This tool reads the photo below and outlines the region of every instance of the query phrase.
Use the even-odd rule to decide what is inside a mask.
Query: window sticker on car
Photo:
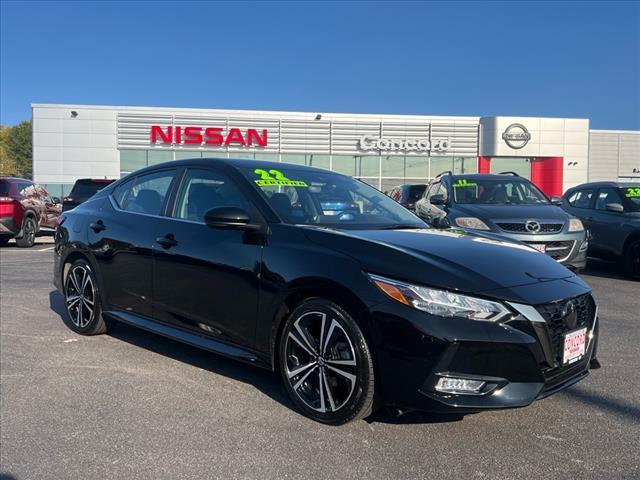
[[[640,197],[640,187],[635,188],[631,187],[630,187],[626,189],[626,192],[625,196],[629,198],[636,198]]]
[[[478,185],[477,184],[473,182],[469,182],[468,180],[464,179],[459,179],[453,186],[454,188],[465,187],[475,187]]]
[[[308,185],[304,181],[296,180],[292,180],[288,178],[280,171],[273,169],[269,170],[255,169],[254,173],[262,177],[254,182],[261,187],[274,186],[282,186],[301,187],[308,188]]]

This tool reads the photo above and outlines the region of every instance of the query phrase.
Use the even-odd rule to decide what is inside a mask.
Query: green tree
[[[32,174],[32,125],[31,121],[24,121],[10,128],[6,140],[6,151],[8,159],[9,166],[11,161],[15,162],[16,174],[26,178],[31,178]]]
[[[12,176],[17,174],[17,167],[14,159],[9,156],[7,145],[7,140],[11,129],[0,125],[0,176]]]

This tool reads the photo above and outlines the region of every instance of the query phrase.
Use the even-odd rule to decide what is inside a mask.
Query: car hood
[[[465,204],[456,204],[455,209],[460,213],[457,216],[465,215],[477,217],[482,219],[499,220],[516,220],[523,221],[531,219],[540,220],[557,220],[563,222],[567,221],[569,215],[559,207],[554,205],[487,205]]]
[[[361,263],[363,270],[384,276],[436,287],[469,292],[502,291],[506,288],[528,285],[562,279],[579,279],[570,271],[549,257],[519,242],[506,241],[490,234],[477,234],[454,229],[446,230],[424,229],[398,230],[341,230],[313,227],[307,227],[305,231],[309,240],[353,257]]]

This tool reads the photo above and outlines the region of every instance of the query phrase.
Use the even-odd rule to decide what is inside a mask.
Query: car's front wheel
[[[640,280],[640,239],[632,241],[627,247],[625,251],[624,261],[626,270],[630,276],[636,280]]]
[[[294,403],[306,416],[323,423],[337,425],[370,415],[373,407],[374,389],[374,372],[372,355],[363,332],[348,312],[333,302],[318,297],[303,302],[291,313],[282,330],[279,345],[279,367],[287,390]]]
[[[106,333],[108,325],[102,314],[100,296],[96,279],[91,266],[86,260],[78,259],[70,267],[64,285],[65,302],[69,320],[68,326],[77,333],[84,335],[92,335]]]

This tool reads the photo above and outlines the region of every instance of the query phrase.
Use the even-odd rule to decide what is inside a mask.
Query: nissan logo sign
[[[523,124],[515,123],[508,126],[501,136],[507,145],[514,149],[520,149],[526,146],[531,138],[531,134]]]

